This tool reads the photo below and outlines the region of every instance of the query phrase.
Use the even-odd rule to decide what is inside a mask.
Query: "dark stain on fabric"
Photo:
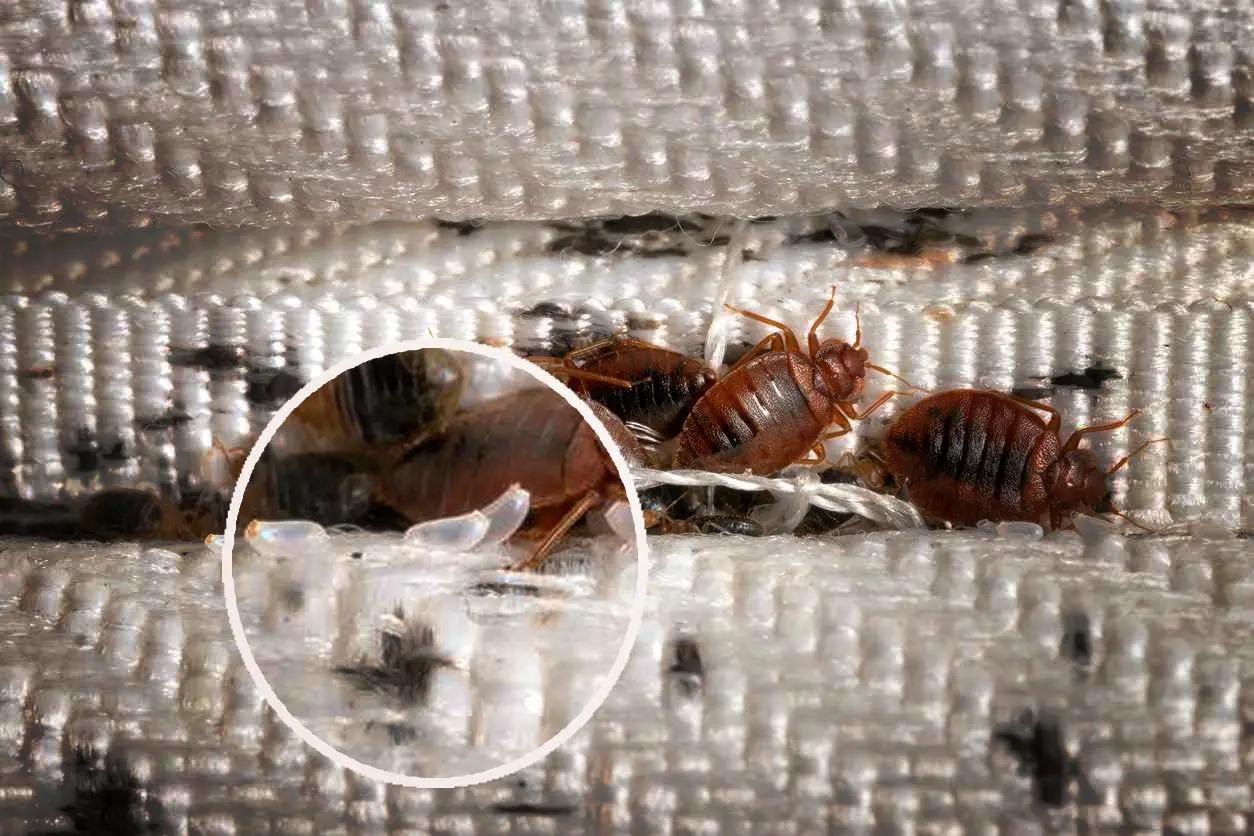
[[[1107,381],[1122,379],[1122,375],[1116,370],[1098,366],[1090,366],[1079,372],[1070,372],[1050,378],[1050,382],[1055,386],[1069,387],[1093,391],[1101,390]]]
[[[1076,774],[1076,764],[1066,750],[1061,720],[1054,711],[1026,709],[1014,721],[1000,725],[994,729],[993,740],[1007,747],[1019,762],[1021,773],[1031,776],[1036,797],[1041,804],[1056,807],[1065,803],[1070,785]]]

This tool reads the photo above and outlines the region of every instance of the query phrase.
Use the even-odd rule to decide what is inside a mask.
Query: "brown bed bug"
[[[378,500],[405,516],[412,523],[462,514],[484,507],[513,485],[520,485],[530,493],[533,531],[540,532],[542,538],[531,554],[514,566],[519,570],[539,567],[560,539],[593,508],[626,496],[613,463],[590,425],[563,398],[545,387],[513,392],[479,404],[455,416],[443,432],[409,449],[381,478]]]
[[[313,450],[349,451],[385,459],[401,446],[414,443],[423,437],[437,432],[449,420],[459,404],[465,384],[465,377],[460,360],[454,353],[439,348],[399,352],[369,360],[348,370],[314,392],[294,409],[290,417],[292,427],[308,437],[301,446]]]
[[[625,422],[628,427],[644,427],[663,440],[679,435],[684,421],[696,402],[716,382],[716,374],[703,361],[663,347],[630,338],[618,337],[596,343],[569,353],[555,363],[543,363],[544,367],[557,376],[571,376],[571,386],[589,400],[603,405]]]
[[[644,467],[653,465],[652,451],[645,447],[638,436],[630,431],[620,418],[603,405],[595,401],[584,399],[591,411],[605,427],[629,466]]]
[[[79,525],[86,535],[108,541],[125,540],[144,541],[167,540],[199,540],[210,534],[220,533],[225,525],[226,499],[215,492],[209,492],[182,503],[158,495],[148,490],[131,488],[110,488],[88,496],[78,510]]]
[[[825,460],[823,442],[851,432],[851,421],[867,417],[900,392],[887,391],[861,413],[855,406],[862,395],[867,368],[898,378],[893,373],[868,361],[869,354],[861,345],[860,319],[853,345],[838,339],[818,340],[817,331],[834,306],[834,292],[808,332],[808,354],[804,352],[794,332],[784,324],[754,313],[727,306],[733,311],[778,329],[751,349],[738,363],[697,401],[683,425],[673,463],[675,467],[734,473],[747,471],[767,476],[803,459],[807,453],[814,452],[817,464]],[[838,430],[826,432],[834,424]]]
[[[1128,519],[1110,505],[1107,479],[1148,446],[1168,439],[1160,438],[1147,441],[1104,471],[1091,450],[1079,446],[1085,435],[1121,429],[1139,413],[1135,409],[1122,420],[1076,429],[1064,443],[1060,440],[1061,415],[1050,406],[990,391],[965,389],[940,393],[920,400],[898,416],[883,441],[884,462],[896,481],[907,489],[910,501],[929,517],[961,525],[973,525],[981,521],[1027,521],[1059,528],[1065,515],[1072,512],[1111,513]]]

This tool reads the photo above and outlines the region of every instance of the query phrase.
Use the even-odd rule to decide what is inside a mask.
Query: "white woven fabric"
[[[929,390],[971,385],[1050,396],[1065,416],[1064,431],[1091,420],[1121,417],[1134,407],[1145,411],[1129,429],[1092,440],[1103,457],[1111,461],[1148,437],[1169,436],[1173,443],[1141,454],[1116,480],[1116,499],[1152,526],[1210,517],[1248,528],[1254,518],[1251,363],[1254,228],[1238,216],[1113,215],[1060,224],[1042,241],[1021,216],[960,215],[944,220],[950,239],[914,257],[885,253],[845,230],[832,241],[831,219],[798,219],[748,227],[747,259],[725,274],[726,247],[699,244],[723,234],[717,220],[701,228],[624,237],[597,225],[575,230],[513,224],[457,229],[419,225],[380,225],[347,232],[260,232],[239,240],[223,233],[139,234],[135,245],[92,239],[39,248],[12,278],[18,289],[46,291],[7,297],[0,305],[0,412],[11,491],[43,499],[91,483],[187,484],[216,437],[231,445],[261,430],[291,387],[338,360],[390,340],[431,335],[483,340],[551,354],[616,332],[701,354],[724,275],[730,302],[776,316],[803,333],[835,285],[839,303],[823,334],[852,338],[854,308],[860,305],[865,341],[875,360]],[[832,460],[864,439],[879,436],[899,405],[895,403],[828,450]],[[731,315],[724,323],[733,352],[762,337],[766,328]],[[892,214],[838,222],[901,226],[912,217]]]
[[[263,555],[241,547],[232,566],[239,609],[252,656],[284,706],[316,735],[357,761],[401,775],[437,778],[476,774],[525,756],[571,723],[607,679],[623,644],[636,591],[636,553],[616,540],[568,543],[540,575],[504,572],[511,558],[490,550],[456,553],[406,546],[398,535],[341,535],[288,550],[287,555]],[[403,639],[421,637],[400,650],[411,668],[381,658],[381,632],[391,629]]]
[[[1178,204],[1249,201],[1254,189],[1251,149],[1253,8],[1247,3],[999,0],[971,5],[957,0],[789,0],[779,3],[622,0],[469,3],[396,0],[16,0],[0,18],[0,217],[27,225],[71,227],[162,223],[269,224],[300,219],[347,220],[423,217],[537,219],[667,210],[755,216],[850,206],[1017,206],[1032,202],[1136,200]]]
[[[0,833],[26,833],[66,822],[63,804],[80,816],[130,809],[126,833],[149,821],[163,832],[495,832],[515,828],[551,833],[662,832],[843,832],[863,829],[1017,833],[1074,830],[1234,833],[1246,832],[1254,812],[1249,714],[1254,684],[1254,567],[1248,539],[1117,538],[1096,530],[1037,539],[976,533],[799,539],[654,538],[649,612],[630,666],[591,726],[542,764],[499,782],[457,791],[408,791],[358,779],[301,745],[263,706],[233,651],[220,600],[218,559],[204,548],[186,557],[163,551],[0,541]],[[541,678],[544,705],[564,705],[583,694],[579,677],[549,676]],[[108,783],[74,758],[81,749],[108,754],[134,777]],[[319,671],[308,682],[326,700],[324,721],[349,725],[369,707],[343,712]],[[582,658],[595,649],[575,643],[549,660]],[[510,713],[517,703],[493,703],[489,690],[479,710]],[[700,662],[677,656],[676,643],[696,645]],[[319,608],[313,595],[295,608]]]

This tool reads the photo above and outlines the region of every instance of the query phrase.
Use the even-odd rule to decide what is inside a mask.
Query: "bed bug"
[[[885,465],[899,484],[906,486],[910,501],[928,516],[966,526],[982,521],[1027,521],[1058,528],[1067,512],[1112,513],[1123,517],[1110,503],[1106,480],[1136,455],[1164,438],[1148,440],[1107,470],[1102,470],[1092,450],[1078,446],[1086,435],[1120,429],[1139,413],[1135,409],[1122,420],[1076,429],[1064,443],[1060,439],[1061,415],[1051,406],[990,391],[966,389],[935,394],[916,403],[899,415],[883,441]]]
[[[361,457],[338,453],[306,452],[282,456],[271,455],[268,449],[254,468],[243,498],[238,518],[242,525],[254,519],[293,519],[310,520],[325,526],[359,523],[370,509],[375,481],[369,462]]]
[[[545,387],[513,392],[482,403],[455,416],[444,432],[409,449],[382,477],[377,499],[405,516],[412,523],[453,516],[484,507],[516,483],[530,492],[534,529],[544,532],[538,547],[514,568],[529,569],[538,567],[561,538],[593,508],[626,495],[613,464],[590,425],[565,400]]]
[[[402,445],[411,444],[439,431],[458,407],[465,385],[465,376],[458,356],[441,348],[399,352],[373,359],[350,369],[317,390],[291,412],[292,425],[309,438],[309,449],[349,451],[385,458]]]
[[[584,373],[573,379],[572,386],[589,400],[602,404],[630,426],[639,424],[666,440],[678,435],[687,416],[696,402],[716,381],[716,374],[702,361],[672,350],[638,340],[620,337],[607,340],[567,353],[556,366],[545,364],[558,377],[575,371]]]
[[[683,425],[673,463],[675,467],[737,473],[746,471],[768,476],[814,452],[819,463],[825,460],[823,442],[851,432],[851,421],[865,418],[901,392],[887,391],[861,413],[855,405],[862,395],[867,368],[895,377],[893,373],[868,361],[868,352],[861,345],[860,319],[853,345],[838,339],[818,340],[817,331],[834,306],[834,292],[808,332],[808,354],[803,351],[794,332],[784,324],[758,314],[729,307],[733,311],[778,329],[751,349],[739,362],[698,400]],[[824,432],[832,425],[839,427],[833,432]]]
[[[640,438],[629,430],[622,420],[606,407],[595,401],[585,400],[592,412],[605,427],[629,466],[642,467],[652,464],[652,454],[641,442]]]
[[[225,525],[226,509],[224,498],[214,492],[199,495],[190,501],[180,503],[143,489],[116,488],[93,493],[78,509],[79,524],[86,535],[104,540],[197,540],[221,531]]]

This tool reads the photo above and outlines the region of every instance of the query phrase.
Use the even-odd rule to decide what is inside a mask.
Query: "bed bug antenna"
[[[870,369],[902,382],[915,391],[926,393],[928,390],[910,382],[903,377],[879,365],[868,362],[864,364],[866,368]]]
[[[1158,437],[1144,442],[1133,451],[1120,459],[1107,471],[1107,477],[1113,475],[1125,466],[1129,464],[1130,460],[1141,454],[1150,446],[1157,443],[1166,443],[1170,449],[1172,445],[1169,437]]]

